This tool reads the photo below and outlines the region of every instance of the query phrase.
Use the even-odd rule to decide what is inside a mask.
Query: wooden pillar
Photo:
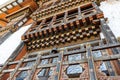
[[[93,58],[90,44],[87,44],[86,47],[87,53],[86,53],[88,57],[88,66],[90,78],[90,80],[97,80],[96,72],[95,71],[94,62]]]
[[[61,51],[58,56],[58,62],[56,68],[56,73],[54,79],[55,80],[60,80],[61,74],[62,69],[61,71],[62,68],[62,64],[63,56],[64,51]]]

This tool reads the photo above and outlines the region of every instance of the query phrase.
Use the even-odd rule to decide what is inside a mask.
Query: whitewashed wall
[[[21,37],[31,25],[29,25],[24,27],[23,27],[10,36],[5,42],[0,45],[0,64],[2,64],[7,60],[17,47],[20,43],[21,41]]]

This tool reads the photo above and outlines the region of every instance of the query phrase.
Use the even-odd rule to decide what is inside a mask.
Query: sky
[[[108,17],[108,22],[107,22],[110,27],[115,35],[116,37],[120,36],[120,0],[116,1],[117,0],[108,0],[110,1],[105,2],[107,1],[101,3],[100,9],[104,12],[104,15],[107,19]],[[29,25],[25,27],[23,27],[19,30],[10,36],[4,43],[0,45],[0,64],[4,63],[16,48],[20,43],[21,41],[21,37],[24,32],[31,26]],[[2,0],[0,3],[1,4],[2,4],[7,1],[9,0]]]

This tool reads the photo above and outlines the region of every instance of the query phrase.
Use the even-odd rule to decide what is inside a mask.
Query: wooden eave
[[[6,16],[7,20],[8,19],[12,16],[20,13],[21,12],[26,10],[29,9],[29,13],[32,12],[31,6],[29,5],[28,5],[24,7]],[[26,13],[26,12],[25,11],[25,13]]]
[[[68,1],[57,4],[58,5],[51,6],[47,8],[36,12],[31,15],[32,19],[35,20],[40,21],[41,20],[52,16],[55,15],[62,13],[75,8],[80,7],[78,6],[83,7],[87,5],[85,4],[89,5],[92,4],[91,1],[85,1],[87,0],[82,1],[78,1],[70,0],[72,1]]]

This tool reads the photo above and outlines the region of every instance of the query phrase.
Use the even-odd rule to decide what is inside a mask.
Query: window
[[[103,71],[107,70],[105,63],[103,62],[100,67],[100,70]]]
[[[57,63],[58,59],[59,58],[53,58],[52,64],[53,63]]]
[[[106,66],[104,62],[103,62],[100,67],[99,69],[103,72],[108,76],[109,76],[109,73]]]
[[[31,62],[27,62],[25,66],[26,67],[32,67],[35,62],[33,61]]]
[[[45,59],[41,61],[41,64],[47,64],[48,63],[48,59]]]
[[[69,55],[68,57],[68,61],[72,62],[70,61],[76,61],[81,59],[81,54],[76,54],[72,55]]]
[[[18,73],[18,77],[17,75],[16,80],[24,80],[27,76],[28,75],[27,71],[22,71],[22,73],[21,71],[19,75]]]
[[[49,71],[49,75],[50,77],[53,73],[53,71],[51,67]]]
[[[38,74],[38,78],[40,78],[40,77],[45,75],[46,69],[42,69]]]
[[[67,70],[67,74],[71,74],[80,73],[82,72],[82,67],[79,65],[72,65],[68,67]]]
[[[67,68],[67,72],[66,72],[69,78],[70,77],[71,78],[78,77],[81,75],[79,74],[83,72],[83,68],[79,65],[71,65]]]
[[[25,18],[24,17],[23,22],[26,22],[27,20],[27,18]]]
[[[93,51],[92,54],[94,58],[97,58],[102,56],[101,52],[99,51]],[[88,53],[86,53],[86,57],[88,58]]]
[[[13,2],[12,5],[15,6],[18,4],[15,2]]]
[[[3,10],[4,12],[8,10],[6,8],[2,8],[2,12]]]
[[[18,25],[18,26],[22,26],[23,24],[23,22],[19,22]]]
[[[14,7],[12,5],[8,5],[7,8],[10,9]]]
[[[102,55],[100,51],[94,51],[93,53],[93,57],[97,57],[95,58],[100,57],[102,56]]]
[[[41,80],[48,80],[49,75],[48,77],[48,75],[50,74],[46,73],[48,68],[45,69],[43,69],[38,73],[37,77]]]
[[[16,2],[21,3],[23,2],[23,0],[19,0]]]

